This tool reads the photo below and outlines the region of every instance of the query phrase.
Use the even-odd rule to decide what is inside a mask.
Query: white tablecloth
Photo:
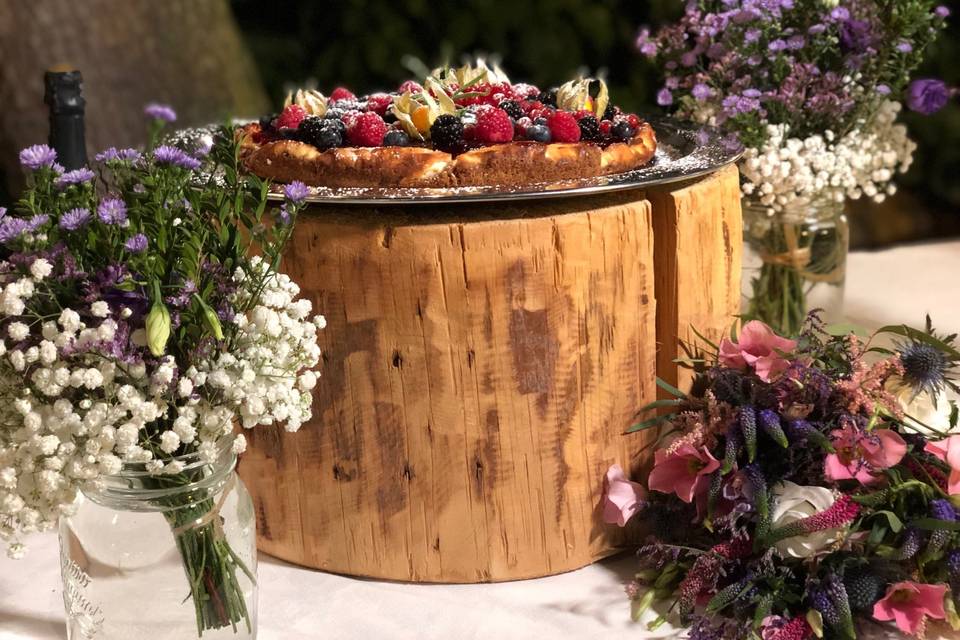
[[[622,584],[632,576],[634,559],[628,554],[571,573],[536,580],[488,585],[408,585],[350,578],[301,569],[262,555],[260,569],[260,639],[272,640],[380,638],[456,639],[569,638],[607,640],[627,634],[633,638],[677,637],[669,627],[651,635],[643,626],[631,623]],[[930,313],[939,329],[960,332],[960,241],[903,247],[874,253],[855,253],[850,256],[846,311],[851,321],[869,326],[893,323],[922,324],[925,313]],[[65,638],[60,590],[57,543],[54,534],[31,537],[28,558],[16,562],[0,556],[0,640]]]

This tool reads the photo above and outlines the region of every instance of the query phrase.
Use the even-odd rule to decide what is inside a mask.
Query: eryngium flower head
[[[922,342],[908,342],[899,346],[900,358],[904,368],[903,379],[908,384],[917,392],[926,392],[935,396],[943,390],[949,378],[953,364],[945,353],[932,345]]]

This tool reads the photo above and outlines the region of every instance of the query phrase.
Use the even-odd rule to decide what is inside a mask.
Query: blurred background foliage
[[[658,71],[634,50],[634,39],[640,25],[656,26],[676,18],[682,11],[682,0],[536,0],[528,2],[506,2],[502,0],[464,0],[450,3],[425,0],[342,0],[332,1],[286,0],[281,9],[256,0],[233,0],[234,12],[272,101],[278,106],[289,87],[309,85],[328,91],[340,84],[360,93],[392,88],[413,74],[407,56],[433,67],[445,62],[459,63],[463,55],[480,54],[497,55],[511,79],[528,81],[542,87],[560,83],[579,73],[601,73],[608,79],[614,100],[627,108],[650,113],[658,110],[652,103],[659,82]],[[913,170],[901,180],[903,192],[883,206],[860,202],[851,207],[855,246],[865,247],[960,233],[960,108],[956,99],[948,109],[928,119],[910,114],[904,117],[920,147]],[[954,85],[960,84],[960,11],[956,11],[949,30],[930,54],[923,74],[943,77]]]

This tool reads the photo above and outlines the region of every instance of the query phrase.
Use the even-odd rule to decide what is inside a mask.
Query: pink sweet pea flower
[[[933,585],[905,581],[890,585],[885,597],[875,604],[872,617],[881,621],[894,620],[898,629],[907,634],[914,635],[921,629],[925,616],[937,619],[945,619],[944,596],[947,589],[946,585]]]
[[[850,425],[842,429],[833,431],[831,435],[835,452],[826,456],[825,463],[825,477],[833,481],[855,479],[865,485],[875,483],[880,478],[874,473],[898,464],[907,452],[907,445],[900,435],[890,429],[879,429],[869,432],[861,432]]]
[[[691,503],[699,489],[707,487],[707,476],[719,468],[720,464],[706,448],[698,449],[689,444],[683,444],[672,454],[668,454],[663,448],[655,453],[655,465],[649,476],[648,485],[650,489],[664,493],[675,493],[683,502]]]
[[[640,509],[647,494],[641,484],[629,480],[620,466],[615,464],[608,469],[605,479],[602,503],[603,507],[603,521],[610,524],[616,524],[621,527],[625,526],[627,521]]]
[[[796,348],[797,342],[781,337],[774,333],[770,327],[759,321],[750,321],[743,326],[737,343],[725,338],[720,342],[719,355],[720,363],[728,368],[743,369],[752,367],[761,380],[768,382],[787,368],[789,362],[780,354],[792,352]]]
[[[960,494],[960,435],[953,435],[944,440],[936,442],[928,442],[925,447],[925,451],[948,463],[951,468],[951,472],[948,481],[948,494],[953,495]]]

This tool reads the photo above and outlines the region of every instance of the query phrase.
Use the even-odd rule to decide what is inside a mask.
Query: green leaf
[[[677,414],[673,413],[662,416],[658,416],[633,425],[624,432],[628,434],[652,428],[670,420],[671,418],[676,417]]]
[[[641,408],[638,412],[638,414],[646,412],[658,408],[680,406],[686,401],[682,399],[664,399],[651,402]]]
[[[826,326],[825,330],[828,335],[836,337],[841,337],[852,334],[862,337],[868,337],[869,333],[866,329],[859,325],[851,323],[837,323]]]
[[[885,510],[881,510],[873,513],[870,515],[884,515],[889,523],[889,527],[892,532],[896,533],[902,530],[904,525],[898,516],[891,511]]]
[[[930,518],[916,520],[911,522],[910,526],[920,529],[933,531],[937,530],[960,531],[960,522],[952,522]]]
[[[672,385],[661,378],[657,377],[656,382],[657,386],[678,398],[686,398],[687,395]]]
[[[922,342],[938,349],[949,355],[953,358],[960,359],[960,353],[956,349],[937,338],[927,333],[905,325],[888,325],[877,330],[877,333],[889,333],[909,338],[918,342]]]

